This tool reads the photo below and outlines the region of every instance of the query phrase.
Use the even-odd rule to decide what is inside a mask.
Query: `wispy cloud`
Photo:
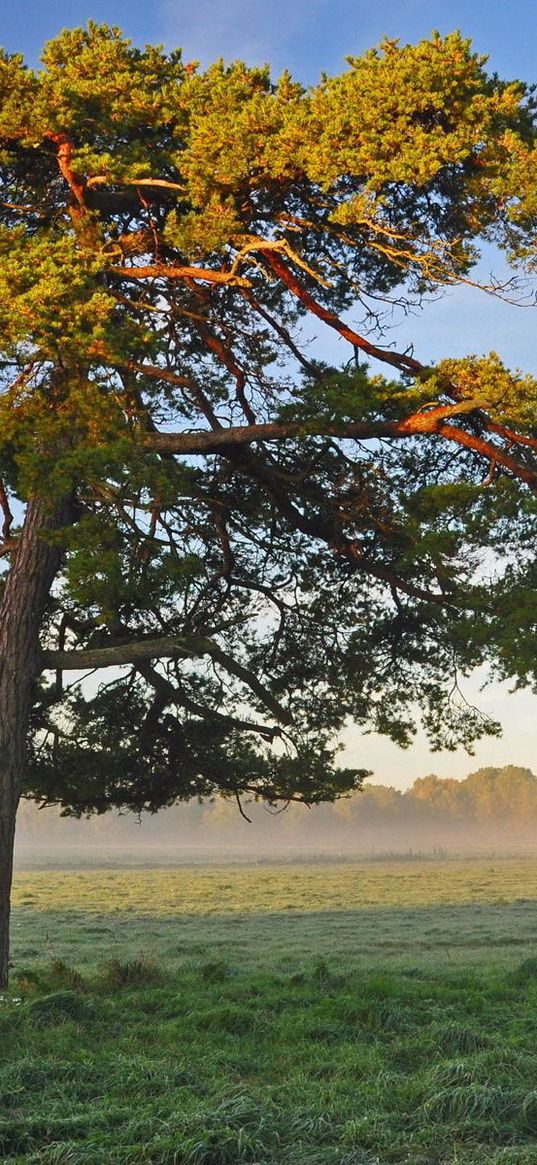
[[[449,0],[383,0],[300,0],[200,0],[194,4],[181,0],[151,0],[158,20],[150,40],[163,39],[168,48],[182,46],[187,59],[199,59],[204,66],[222,55],[227,60],[241,58],[252,64],[270,62],[276,74],[287,66],[298,79],[315,83],[321,71],[338,72],[347,53],[358,55],[387,36],[411,42],[430,35],[435,27],[445,34],[458,27],[474,40],[479,51],[491,52],[491,66],[507,74],[533,76],[537,31],[525,18],[529,0],[512,0],[508,6],[485,5],[484,0]]]
[[[187,58],[200,59],[204,65],[221,56],[227,59],[245,59],[250,65],[269,62],[282,69],[291,55],[296,60],[298,48],[303,53],[308,42],[317,35],[318,26],[329,6],[327,0],[231,0],[201,0],[194,6],[187,6],[183,0],[161,0],[161,33],[168,45],[180,44]]]
[[[408,39],[430,32],[435,23],[436,0],[378,0],[373,8],[368,0],[200,0],[195,7],[187,6],[184,0],[158,0],[161,24],[160,33],[169,47],[180,45],[189,59],[199,59],[204,65],[221,56],[228,60],[240,58],[252,64],[271,62],[276,73],[287,67],[303,81],[315,81],[323,70],[332,71],[340,69],[346,54],[359,54],[386,35]]]

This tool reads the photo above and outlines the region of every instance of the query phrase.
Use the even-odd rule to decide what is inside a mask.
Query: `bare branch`
[[[88,189],[92,189],[96,187],[111,186],[115,187],[120,186],[149,187],[160,188],[168,190],[184,191],[184,184],[176,183],[168,180],[151,178],[151,177],[132,179],[111,179],[104,175],[93,175],[88,178],[86,185]]]
[[[251,819],[246,814],[243,809],[240,797],[237,791],[235,791],[234,795],[241,817],[251,825]]]

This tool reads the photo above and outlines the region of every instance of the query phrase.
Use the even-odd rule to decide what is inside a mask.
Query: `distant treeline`
[[[367,785],[363,792],[329,805],[310,808],[293,804],[277,813],[260,804],[244,802],[244,811],[251,819],[250,824],[240,815],[235,801],[218,798],[212,802],[180,804],[153,816],[146,814],[139,820],[128,814],[107,813],[84,822],[62,817],[56,808],[40,809],[32,802],[22,802],[19,820],[19,846],[24,849],[53,846],[124,847],[137,846],[192,849],[266,853],[272,851],[364,853],[384,849],[403,851],[412,848],[428,851],[439,848],[476,849],[492,846],[509,849],[532,846],[537,839],[537,778],[529,769],[513,766],[481,768],[463,780],[441,779],[433,775],[420,778],[405,793],[387,785]]]

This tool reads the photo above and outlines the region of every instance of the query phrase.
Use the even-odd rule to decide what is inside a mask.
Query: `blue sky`
[[[537,5],[534,0],[488,0],[451,0],[450,4],[433,0],[314,0],[198,0],[197,4],[179,0],[113,0],[61,0],[49,4],[42,0],[20,0],[20,4],[5,5],[0,40],[9,51],[21,51],[34,62],[44,41],[56,35],[62,27],[85,23],[89,19],[117,24],[138,44],[164,42],[168,48],[183,46],[187,59],[199,59],[205,63],[221,55],[227,58],[242,56],[251,63],[270,61],[277,72],[286,66],[305,82],[315,81],[322,70],[337,71],[347,54],[358,54],[385,35],[410,41],[428,35],[435,27],[444,33],[458,28],[473,39],[477,49],[490,55],[491,67],[505,74],[537,80]]]
[[[199,60],[205,65],[217,57],[246,59],[249,64],[270,62],[276,74],[286,67],[303,83],[314,83],[322,71],[340,72],[346,55],[358,55],[386,35],[410,42],[429,35],[434,28],[445,34],[457,28],[472,39],[477,50],[489,56],[489,68],[506,77],[537,81],[537,0],[452,0],[451,4],[431,0],[295,0],[200,0],[188,4],[181,0],[95,0],[24,0],[4,7],[0,32],[0,42],[10,52],[22,52],[30,64],[37,64],[41,45],[65,27],[84,24],[89,19],[119,25],[137,44],[162,43],[169,49],[182,46],[186,60]],[[537,373],[537,356],[534,343],[536,309],[509,307],[470,289],[450,293],[421,316],[403,322],[396,336],[399,347],[413,341],[420,359],[497,349],[509,364]],[[503,740],[483,743],[472,760],[463,752],[431,757],[421,741],[406,754],[382,740],[349,738],[349,762],[375,768],[377,780],[401,785],[426,772],[460,776],[480,765],[511,763],[528,765],[537,771],[537,697],[524,693],[509,697],[497,685],[480,696],[477,683],[467,690],[483,709],[500,718],[505,727]]]

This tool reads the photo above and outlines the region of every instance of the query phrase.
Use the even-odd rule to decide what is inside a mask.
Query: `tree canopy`
[[[200,70],[177,52],[135,47],[115,29],[89,23],[48,43],[38,72],[6,53],[0,58],[0,459],[6,622],[16,602],[44,610],[34,669],[29,741],[19,788],[80,814],[115,806],[150,808],[214,792],[316,802],[360,786],[364,773],[337,765],[337,735],[348,722],[408,745],[420,713],[434,748],[453,747],[499,729],[463,700],[458,678],[484,662],[521,683],[534,682],[537,382],[490,353],[424,365],[413,351],[398,351],[386,329],[393,311],[415,309],[426,296],[471,279],[482,242],[494,244],[526,272],[534,263],[537,201],[534,100],[523,83],[501,81],[458,33],[405,47],[388,40],[311,89],[240,62]],[[50,553],[39,600],[27,596],[28,558],[21,550],[32,528]],[[341,340],[338,365],[327,362],[322,336],[331,331]],[[80,686],[68,674],[92,670],[103,682]],[[516,295],[514,287],[490,283],[489,293]]]

